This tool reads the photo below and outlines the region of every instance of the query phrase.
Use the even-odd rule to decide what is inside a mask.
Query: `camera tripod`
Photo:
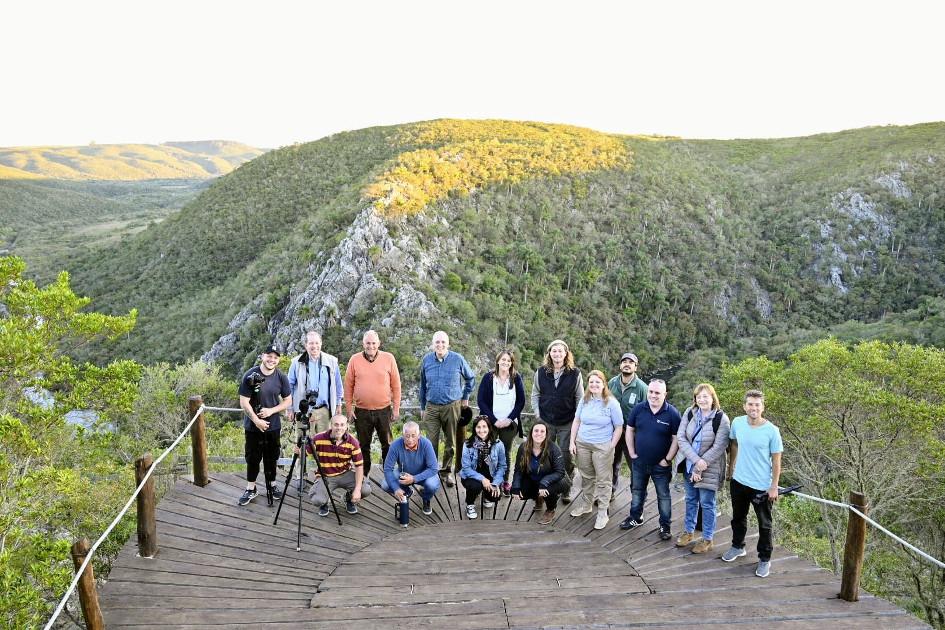
[[[300,466],[298,519],[297,526],[297,551],[301,551],[302,503],[304,499],[303,484],[306,474],[306,465],[307,459],[304,449],[308,440],[306,434],[310,427],[307,417],[303,416],[299,426],[299,433],[296,444],[296,449],[287,475],[287,479],[273,523],[275,525],[278,521],[284,500],[292,480],[292,474],[297,461],[301,461]],[[343,525],[330,488],[322,469],[314,443],[312,450],[316,465],[316,471],[321,478],[321,482],[325,484],[328,496],[339,525]]]

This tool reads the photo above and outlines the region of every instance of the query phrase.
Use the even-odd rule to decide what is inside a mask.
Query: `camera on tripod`
[[[327,406],[325,403],[317,404],[318,391],[307,393],[305,398],[299,402],[299,411],[296,415],[296,420],[299,424],[299,428],[307,432],[310,428],[310,418],[313,411]]]

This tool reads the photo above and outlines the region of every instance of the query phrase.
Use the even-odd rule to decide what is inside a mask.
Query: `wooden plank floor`
[[[272,524],[275,511],[261,496],[243,508],[235,503],[245,483],[238,474],[217,474],[205,489],[181,480],[161,502],[157,511],[159,553],[155,559],[138,558],[134,539],[124,547],[99,594],[107,627],[187,628],[272,627],[333,628],[350,621],[366,628],[621,628],[625,627],[672,628],[702,624],[743,629],[857,628],[928,628],[921,621],[887,602],[864,592],[857,604],[838,600],[839,578],[776,546],[770,578],[755,578],[754,533],[748,540],[749,555],[729,564],[718,559],[732,540],[728,517],[720,517],[714,552],[698,556],[658,538],[655,496],[651,485],[642,527],[625,533],[617,527],[629,510],[630,495],[625,478],[611,506],[611,521],[604,530],[593,530],[594,514],[572,519],[561,504],[552,525],[540,526],[532,503],[506,498],[471,522],[465,517],[463,488],[442,488],[431,515],[423,515],[417,495],[411,501],[411,526],[405,529],[393,520],[392,500],[374,484],[376,494],[362,501],[358,516],[342,512],[340,528],[334,516],[320,518],[309,502],[303,502],[301,551],[297,551],[298,498],[289,491],[277,525]],[[680,532],[684,508],[682,490],[673,488],[673,534]],[[371,477],[377,478],[381,468],[375,465]]]

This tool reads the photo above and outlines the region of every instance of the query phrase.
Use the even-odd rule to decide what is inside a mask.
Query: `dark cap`
[[[620,362],[622,362],[627,359],[629,359],[638,364],[639,363],[638,359],[636,355],[630,352],[625,352],[621,357]]]
[[[281,356],[282,354],[276,345],[270,344],[264,349],[263,354],[275,354]]]

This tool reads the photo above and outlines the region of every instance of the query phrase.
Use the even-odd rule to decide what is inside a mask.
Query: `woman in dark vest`
[[[511,492],[523,500],[535,500],[536,510],[546,508],[537,523],[544,525],[551,523],[555,516],[555,512],[559,496],[568,494],[569,486],[565,471],[564,456],[560,448],[554,443],[547,439],[547,425],[537,421],[532,427],[526,440],[519,446],[516,457]]]
[[[706,553],[712,549],[716,518],[716,495],[725,477],[726,454],[729,442],[730,420],[722,410],[716,392],[711,384],[703,383],[696,386],[693,393],[693,404],[684,412],[677,434],[679,452],[684,458],[682,463],[686,489],[686,510],[684,524],[685,532],[678,537],[675,545],[684,547],[698,540],[694,532],[700,507],[702,511],[702,538],[692,549],[693,553]]]
[[[497,355],[494,370],[482,377],[477,396],[477,403],[480,414],[488,417],[504,446],[507,456],[511,456],[512,443],[516,435],[523,438],[520,415],[524,407],[525,401],[524,385],[521,375],[517,372],[513,352],[504,349]],[[508,497],[511,484],[507,480],[502,487],[503,494]]]
[[[571,428],[578,405],[584,393],[583,378],[579,369],[575,367],[574,358],[567,344],[563,340],[557,339],[549,343],[543,365],[536,371],[531,394],[532,407],[540,420],[548,425],[548,440],[556,443],[564,455],[569,486],[574,466],[569,452]],[[565,495],[562,502],[567,503],[571,500]]]

